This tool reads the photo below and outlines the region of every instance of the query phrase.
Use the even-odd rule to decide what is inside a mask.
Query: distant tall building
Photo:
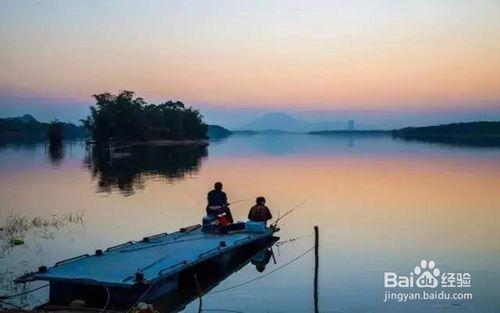
[[[348,123],[348,130],[354,130],[354,120],[349,120]]]

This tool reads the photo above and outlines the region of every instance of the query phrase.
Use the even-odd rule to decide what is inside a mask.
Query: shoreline
[[[199,139],[179,140],[175,140],[162,139],[158,140],[153,140],[147,141],[133,142],[128,145],[131,146],[172,146],[185,145],[189,145],[208,146],[209,144],[209,140],[207,139]]]
[[[158,139],[160,140],[141,141],[126,143],[116,146],[109,144],[109,150],[116,150],[126,148],[141,146],[158,146],[162,147],[183,146],[198,146],[205,147],[209,145],[209,139],[196,139],[184,140],[180,140]],[[102,144],[98,144],[94,142],[87,142],[87,144],[98,146],[103,146]]]

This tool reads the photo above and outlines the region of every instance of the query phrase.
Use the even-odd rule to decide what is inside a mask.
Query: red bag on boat
[[[228,216],[224,214],[218,216],[219,226],[222,227],[228,226],[230,224],[230,220]]]

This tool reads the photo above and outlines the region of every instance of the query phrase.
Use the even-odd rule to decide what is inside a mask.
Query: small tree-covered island
[[[84,127],[88,130],[90,139],[97,144],[108,144],[112,143],[129,144],[155,144],[166,145],[183,143],[188,144],[207,144],[207,132],[208,126],[203,122],[203,117],[199,111],[191,107],[187,107],[180,101],[168,101],[161,104],[150,104],[140,97],[136,97],[133,91],[122,91],[117,96],[108,92],[92,96],[97,102],[90,107],[90,115],[83,122]]]

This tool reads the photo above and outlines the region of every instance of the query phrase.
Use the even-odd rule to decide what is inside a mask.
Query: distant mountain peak
[[[289,114],[281,112],[271,112],[263,115],[245,126],[244,129],[260,131],[270,130],[291,131],[306,131],[307,122],[298,119]]]
[[[326,122],[313,122],[307,121],[297,118],[290,114],[282,112],[271,112],[263,115],[252,122],[243,127],[241,129],[259,131],[267,131],[271,130],[275,131],[294,132],[305,132],[329,129],[347,129],[347,122],[336,122],[332,121]]]
[[[28,114],[24,114],[24,115],[20,117],[20,120],[25,123],[34,122],[32,121],[37,121],[32,115]]]
[[[11,121],[19,122],[20,123],[25,124],[33,122],[37,122],[37,121],[32,115],[28,114],[25,114],[21,116],[5,118],[4,120]]]
[[[287,113],[281,112],[268,112],[270,113],[265,113],[265,114],[261,116],[261,118],[265,117],[274,118],[284,118],[293,119],[292,115]]]

